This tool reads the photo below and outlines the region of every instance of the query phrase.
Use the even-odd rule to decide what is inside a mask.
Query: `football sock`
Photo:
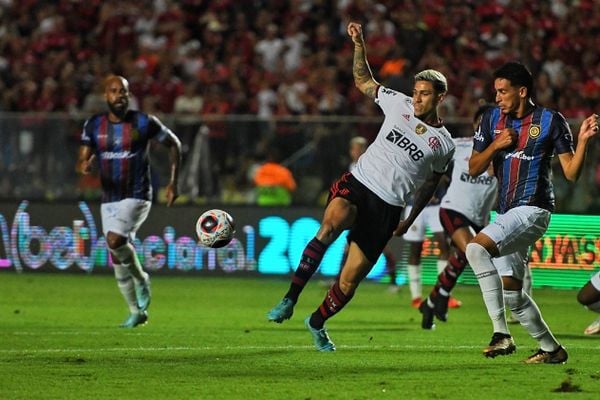
[[[135,249],[132,244],[126,242],[126,244],[115,249],[110,249],[111,254],[119,261],[121,265],[128,267],[134,280],[136,284],[140,284],[143,280],[144,281],[148,279],[148,274],[144,271],[140,262],[137,256]]]
[[[588,310],[594,311],[598,313],[600,313],[600,301],[594,303],[592,303],[586,306]]]
[[[343,293],[339,285],[339,281],[336,281],[329,289],[322,303],[316,311],[311,315],[310,324],[314,329],[321,329],[323,326],[325,321],[337,313],[350,301],[354,294],[354,291],[348,294]]]
[[[411,299],[421,298],[422,296],[421,270],[421,265],[414,265],[408,264],[407,267],[409,282],[409,286],[411,294]]]
[[[135,290],[133,279],[131,275],[128,267],[113,262],[113,266],[115,277],[117,281],[118,287],[126,302],[128,306],[130,313],[138,313],[139,311]]]
[[[532,337],[538,341],[542,350],[551,352],[556,350],[560,346],[558,342],[554,337],[542,317],[539,309],[536,303],[528,294],[521,290],[504,290],[504,297],[507,304],[513,314]]]
[[[395,285],[396,283],[396,262],[394,258],[391,254],[385,253],[387,254],[384,254],[386,261],[386,270],[390,278],[390,284]]]
[[[444,269],[439,275],[436,284],[433,289],[431,294],[434,298],[438,293],[448,297],[450,293],[455,286],[458,279],[464,270],[467,263],[466,257],[464,253],[457,250],[457,254],[450,257]]]
[[[524,275],[523,279],[522,290],[526,293],[531,297],[532,291],[532,282],[531,271],[528,265],[527,264],[524,270]]]
[[[436,264],[437,268],[437,273],[438,275],[443,272],[446,267],[448,260],[444,260],[438,259]]]
[[[477,243],[468,243],[466,250],[466,257],[474,272],[479,284],[486,307],[494,328],[494,332],[509,334],[508,326],[506,322],[504,300],[502,290],[502,281],[492,261],[491,255],[484,247]]]
[[[307,245],[303,251],[299,265],[294,274],[292,280],[289,290],[284,297],[288,298],[295,303],[297,302],[299,296],[306,284],[316,271],[318,268],[325,252],[326,252],[328,246],[320,242],[315,236]]]

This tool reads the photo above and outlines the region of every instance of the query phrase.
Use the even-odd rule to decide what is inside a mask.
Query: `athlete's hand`
[[[401,236],[405,234],[413,223],[412,221],[406,220],[401,220],[398,225],[394,232],[394,236]]]
[[[362,27],[359,23],[351,22],[350,22],[347,27],[347,31],[348,35],[352,38],[352,41],[356,44],[362,45],[363,43]]]
[[[93,163],[95,159],[95,154],[93,154],[87,159],[81,159],[80,158],[78,167],[76,168],[77,172],[78,172],[84,175],[88,175],[92,173],[93,167]]]
[[[166,188],[166,193],[167,205],[168,207],[172,206],[175,201],[178,197],[179,196],[178,192],[177,185],[173,183],[169,183]]]
[[[598,135],[599,131],[600,116],[596,114],[592,114],[592,115],[586,118],[582,123],[579,131],[578,138],[580,140],[586,140],[594,136]]]
[[[500,132],[496,137],[493,142],[496,150],[502,150],[508,148],[512,146],[516,143],[517,139],[517,135],[513,128],[503,128]]]

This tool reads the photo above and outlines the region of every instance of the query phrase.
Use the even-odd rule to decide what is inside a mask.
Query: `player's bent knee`
[[[131,258],[135,256],[135,250],[131,244],[127,243],[117,248],[110,248],[110,250],[111,254],[115,257],[121,262],[129,262]]]
[[[483,262],[490,259],[490,255],[488,251],[483,246],[478,243],[469,243],[466,247],[465,255],[468,261],[472,268],[475,268]]]

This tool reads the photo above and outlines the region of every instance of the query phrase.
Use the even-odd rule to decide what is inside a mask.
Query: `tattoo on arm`
[[[372,75],[368,62],[367,62],[365,49],[363,46],[355,45],[353,63],[353,74],[356,86],[365,94],[369,97],[374,98],[376,97],[377,84]]]

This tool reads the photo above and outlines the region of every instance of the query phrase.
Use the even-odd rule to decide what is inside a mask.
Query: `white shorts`
[[[112,232],[121,236],[129,238],[130,242],[134,240],[137,231],[146,219],[150,211],[151,206],[151,202],[146,200],[134,199],[129,198],[115,202],[103,203],[101,206],[101,215],[103,231],[106,238],[108,232]]]
[[[403,236],[403,240],[411,242],[423,242],[425,238],[425,231],[427,226],[432,233],[443,232],[443,227],[441,224],[439,216],[440,205],[432,205],[430,206],[426,206],[417,217],[414,222],[408,230]],[[412,206],[407,206],[405,209],[405,217],[411,213]]]
[[[527,268],[528,256],[529,249],[547,230],[550,220],[550,212],[544,209],[533,206],[519,206],[508,211],[504,214],[498,214],[495,220],[480,231],[489,237],[495,242],[501,257],[494,258],[493,262],[501,276],[513,276],[518,279],[523,279],[525,268]]]
[[[598,271],[598,272],[594,274],[590,280],[590,281],[592,285],[596,290],[600,292],[600,271]]]

